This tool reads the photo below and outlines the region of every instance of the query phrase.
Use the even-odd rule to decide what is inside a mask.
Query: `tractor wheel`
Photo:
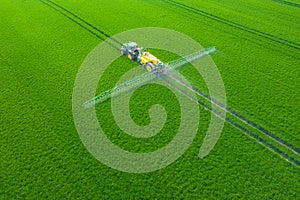
[[[131,61],[133,57],[132,56],[129,52],[127,55],[127,56]]]
[[[153,63],[146,63],[148,64],[144,65],[144,68],[148,71],[150,72],[151,71],[155,69],[155,67]]]

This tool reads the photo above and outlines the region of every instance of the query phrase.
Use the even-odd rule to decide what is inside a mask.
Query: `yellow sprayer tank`
[[[150,62],[156,65],[161,62],[159,59],[158,59],[153,55],[148,52],[143,52],[141,56],[141,64],[146,64]]]

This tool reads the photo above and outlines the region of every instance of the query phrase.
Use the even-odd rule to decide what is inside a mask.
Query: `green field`
[[[130,0],[126,1],[40,0],[1,0],[0,13],[0,44],[0,95],[1,169],[0,199],[164,199],[300,199],[300,154],[280,147],[284,155],[293,156],[294,162],[285,159],[277,153],[226,122],[220,138],[210,154],[203,159],[198,158],[199,151],[209,125],[211,113],[200,106],[200,118],[198,132],[193,142],[184,155],[167,167],[150,173],[126,173],[111,168],[101,163],[89,153],[81,141],[74,124],[72,109],[72,93],[78,70],[89,53],[106,38],[130,29],[146,27],[159,27],[171,29],[186,34],[204,47],[216,46],[220,53],[212,56],[219,70],[225,85],[228,106],[243,116],[267,130],[299,151],[300,145],[300,91],[299,87],[300,47],[300,0],[215,0],[207,1],[185,0]],[[132,152],[151,152],[168,144],[174,136],[180,122],[179,105],[170,91],[164,87],[152,84],[142,87],[135,92],[130,103],[130,113],[134,121],[141,126],[149,124],[148,110],[154,103],[164,106],[169,116],[162,131],[149,139],[140,139],[127,135],[120,130],[114,121],[109,100],[97,106],[97,115],[100,123],[108,138],[118,146]],[[108,67],[98,86],[97,93],[113,87],[124,73],[138,65],[121,56]],[[201,81],[201,77],[194,75],[192,67],[188,66],[181,71],[206,92],[206,87]],[[150,49],[157,57],[166,62],[177,56],[157,49]]]

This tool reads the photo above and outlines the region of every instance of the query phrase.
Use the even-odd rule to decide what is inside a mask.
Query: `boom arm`
[[[172,68],[175,69],[181,68],[182,67],[188,64],[190,64],[190,62],[203,58],[203,57],[216,52],[217,51],[216,47],[213,47],[205,49],[180,58],[170,62],[167,65]]]
[[[157,77],[153,74],[155,72],[147,72],[143,74],[139,76],[138,76],[133,79],[123,83],[111,89],[105,91],[93,98],[83,103],[83,106],[87,108],[93,107],[95,104],[103,102],[108,99],[119,95],[132,89]]]

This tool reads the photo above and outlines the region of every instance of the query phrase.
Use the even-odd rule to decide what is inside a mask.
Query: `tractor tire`
[[[149,72],[154,70],[155,69],[155,65],[152,63],[148,63],[144,65],[144,67],[148,72],[149,70]]]
[[[128,59],[133,60],[134,58],[134,57],[131,53],[127,53],[127,55]]]
[[[126,55],[125,51],[123,50],[120,51],[122,55]]]

